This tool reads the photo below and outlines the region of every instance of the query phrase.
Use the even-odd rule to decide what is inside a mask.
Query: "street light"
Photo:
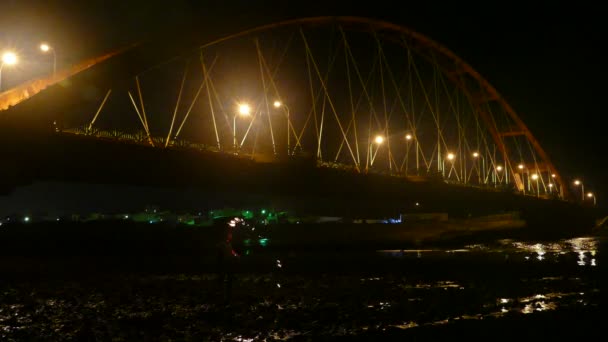
[[[5,64],[9,66],[14,65],[18,62],[18,58],[16,54],[15,53],[10,51],[7,51],[2,54],[2,56],[0,64],[0,92],[2,89],[2,70]]]
[[[406,142],[408,143],[413,140],[415,141],[415,152],[416,170],[416,174],[419,175],[419,143],[418,139],[414,135],[414,134],[407,133],[405,136]],[[407,147],[407,155],[406,157],[409,164],[409,144]],[[406,173],[407,175],[407,170],[410,166],[406,167]]]
[[[409,144],[410,142],[413,138],[412,134],[407,133],[405,136],[406,144],[407,144],[406,148],[405,165],[406,169],[405,174],[407,177],[409,170],[409,158],[410,146]]]
[[[379,145],[383,144],[384,140],[384,137],[381,135],[376,135],[373,141],[373,143],[370,143],[369,148],[369,154],[371,157],[370,162],[370,166],[372,166],[379,149]],[[375,153],[373,153],[373,148],[372,150],[373,144],[374,142],[378,147]]]
[[[247,117],[251,115],[251,109],[249,105],[245,103],[243,103],[238,105],[238,114],[243,117]],[[237,149],[236,128],[236,119],[237,115],[236,112],[233,116],[233,141],[234,153],[237,153]]]
[[[246,116],[250,115],[251,109],[249,105],[244,103],[243,104],[239,104],[238,109],[239,114],[241,115]]]
[[[484,184],[486,179],[485,172],[485,159],[481,154],[477,152],[473,152],[472,156],[476,159],[480,158],[482,162],[481,171],[480,173],[478,169],[478,172],[479,180],[478,180],[480,184],[482,183],[481,180],[483,179]],[[494,182],[496,185],[496,175],[494,175]]]
[[[445,159],[446,159],[451,162],[454,163],[454,161],[456,157],[454,153],[449,152],[447,154]],[[441,161],[442,167],[442,176],[445,177],[445,160],[444,160]],[[450,173],[448,175],[448,179],[451,172],[451,167],[450,169]],[[452,166],[453,168],[453,163]]]
[[[501,183],[502,185],[502,178],[499,178],[498,172],[499,173],[503,171],[503,166],[499,165],[498,165],[494,168],[494,172],[493,174],[494,178],[494,182],[495,188],[497,183]]]
[[[593,198],[593,203],[595,207],[596,205],[596,199],[595,195],[591,192],[589,192],[588,194],[587,192],[587,197],[589,198]]]
[[[522,175],[521,175],[523,190],[524,194],[525,194],[526,186],[526,178],[523,172],[525,167],[523,163],[521,163],[517,166],[520,171],[521,169]],[[528,187],[528,191],[530,191],[530,182],[528,177],[528,183],[527,181]],[[529,173],[526,172],[528,175],[529,177]]]
[[[287,119],[287,150],[289,156],[291,150],[290,149],[290,111],[289,107],[280,101],[279,100],[275,100],[273,104],[274,107],[278,109],[279,108],[284,107],[286,111]]]
[[[56,55],[55,50],[53,47],[46,43],[41,43],[39,47],[42,52],[45,53],[51,52],[53,56],[53,76],[57,75],[56,74]]]
[[[579,185],[581,186],[581,190],[582,200],[584,201],[585,192],[584,189],[584,185],[581,181],[577,179],[577,180],[574,181],[574,185],[579,186]]]
[[[538,178],[539,180],[539,175],[536,173],[533,174],[529,177],[536,182],[537,190],[537,197],[541,196],[540,195],[539,185]]]

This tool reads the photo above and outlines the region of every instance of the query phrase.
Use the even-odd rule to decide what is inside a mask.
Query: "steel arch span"
[[[187,146],[259,159],[266,159],[308,153],[323,166],[344,168],[363,173],[384,173],[414,179],[421,176],[440,176],[448,182],[511,189],[541,197],[568,197],[568,187],[540,144],[514,110],[493,86],[471,66],[446,47],[413,30],[384,21],[358,17],[316,17],[282,21],[211,39],[189,52],[159,64],[143,66],[126,85],[120,84],[101,91],[73,117],[63,118],[57,131],[114,139],[127,140],[162,148]]]

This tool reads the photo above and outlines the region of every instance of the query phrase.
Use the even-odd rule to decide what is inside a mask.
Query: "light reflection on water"
[[[532,261],[565,264],[571,264],[575,262],[577,266],[588,267],[595,267],[599,265],[597,259],[599,244],[599,239],[592,237],[580,237],[554,242],[528,242],[506,239],[490,244],[472,244],[459,249],[421,249],[381,250],[376,252],[382,255],[392,258],[407,258],[414,253],[417,258],[437,259],[453,253],[468,253],[483,258],[493,254],[498,255],[504,255],[506,259],[522,259],[526,262]],[[482,319],[486,317],[501,317],[517,313],[528,314],[545,311],[558,310],[561,306],[565,307],[575,305],[599,305],[583,292],[574,291],[568,292],[551,291],[564,286],[564,282],[571,283],[566,287],[579,289],[586,288],[596,295],[600,292],[598,288],[587,288],[586,280],[576,277],[569,278],[552,276],[533,279],[543,283],[543,287],[547,292],[513,298],[496,298],[494,305],[486,303],[481,307],[496,309],[474,314],[466,314],[448,318],[448,320],[459,320]],[[412,321],[392,326],[401,329],[407,329],[419,326],[445,324],[446,320],[426,322],[420,322]],[[442,286],[440,282],[435,284],[418,284],[415,288],[437,288]],[[463,289],[465,288],[453,282],[444,282],[445,286]]]
[[[569,253],[577,253],[577,265],[582,266],[597,266],[597,259],[595,258],[599,244],[599,239],[592,237],[579,237],[577,238],[567,239],[556,242],[536,242],[532,243],[528,242],[516,241],[509,239],[500,240],[493,244],[474,244],[465,246],[465,248],[453,249],[412,249],[390,250],[381,250],[377,251],[379,254],[393,257],[406,257],[414,253],[419,258],[426,256],[436,256],[443,253],[473,253],[502,254],[506,255],[515,254],[523,255],[524,259],[528,260],[533,259],[540,261],[546,260],[549,255],[552,259],[559,258],[560,255],[565,255]]]
[[[163,333],[175,340],[189,339],[193,336],[211,336],[212,340],[243,341],[271,339],[284,340],[298,336],[342,336],[389,329],[408,330],[426,326],[446,325],[461,321],[518,316],[528,317],[543,312],[557,312],[563,309],[597,306],[600,289],[595,279],[599,263],[599,240],[585,237],[552,242],[528,242],[508,240],[449,249],[435,248],[378,251],[370,257],[366,269],[360,259],[361,272],[343,272],[303,274],[297,271],[297,261],[306,257],[284,253],[257,256],[272,266],[270,272],[246,272],[235,275],[231,303],[228,308],[218,300],[217,277],[213,274],[174,274],[151,276],[131,276],[103,284],[82,285],[78,282],[6,285],[0,284],[0,340],[14,338],[28,331],[34,336],[45,336],[52,341],[58,333],[74,337],[83,320],[92,319],[89,323],[96,327],[108,325],[107,330],[118,334],[127,322],[144,322],[141,329],[150,329],[149,336],[158,336],[158,329],[165,329]],[[380,265],[389,261],[398,261],[392,269],[379,269]],[[475,272],[474,262],[487,262],[487,267]],[[233,320],[221,318],[227,315],[237,318],[240,323],[236,329]],[[354,262],[342,253],[344,266]],[[107,335],[95,336],[101,340],[107,339]],[[462,264],[448,263],[455,260],[462,260]],[[160,319],[165,326],[155,327]],[[130,339],[142,339],[138,334]]]

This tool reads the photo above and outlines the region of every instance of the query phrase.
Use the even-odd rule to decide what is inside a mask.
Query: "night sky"
[[[581,177],[587,189],[596,192],[599,202],[608,201],[608,183],[604,174],[607,165],[605,152],[605,81],[608,75],[604,54],[606,26],[601,3],[563,2],[497,1],[472,2],[460,1],[361,1],[358,5],[351,1],[230,1],[158,0],[54,1],[0,0],[0,47],[16,48],[27,62],[21,69],[3,73],[3,83],[17,83],[34,75],[46,60],[36,52],[37,44],[44,39],[56,47],[58,63],[71,63],[137,41],[154,38],[159,32],[178,29],[185,23],[220,26],[227,32],[237,22],[239,27],[298,17],[318,15],[358,15],[387,20],[416,30],[447,46],[479,71],[506,98],[537,138],[566,178]],[[0,207],[12,201],[8,198],[0,199]],[[26,201],[24,193],[19,193],[19,199]]]

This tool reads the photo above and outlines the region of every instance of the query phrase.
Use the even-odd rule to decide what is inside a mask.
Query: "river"
[[[486,243],[435,248],[380,250],[373,251],[353,250],[320,251],[310,250],[287,251],[261,248],[248,250],[232,260],[233,274],[220,282],[217,274],[210,272],[163,273],[145,272],[96,272],[66,277],[48,276],[9,277],[0,280],[0,341],[48,340],[104,340],[123,341],[146,340],[199,340],[224,341],[369,339],[412,336],[417,338],[442,339],[463,334],[469,337],[516,338],[520,336],[554,337],[583,336],[598,328],[605,283],[602,279],[604,240],[593,237],[580,237],[549,242],[535,241],[499,240]]]

